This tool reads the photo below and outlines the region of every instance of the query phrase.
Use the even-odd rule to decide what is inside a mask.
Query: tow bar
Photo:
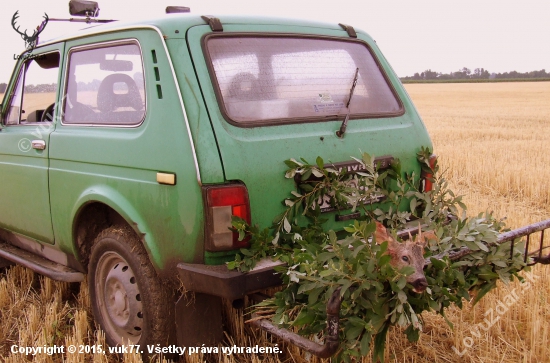
[[[340,286],[333,293],[327,304],[327,327],[324,335],[325,339],[324,345],[312,341],[286,329],[277,327],[274,323],[266,319],[252,320],[251,324],[283,340],[299,347],[316,356],[323,358],[328,358],[335,354],[339,347],[339,315],[341,303],[340,292]],[[252,315],[253,319],[258,316]]]

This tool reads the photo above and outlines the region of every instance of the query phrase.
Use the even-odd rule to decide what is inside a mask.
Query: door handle
[[[43,150],[46,148],[46,144],[44,140],[32,140],[31,145],[32,143],[32,148],[35,149],[39,150]]]

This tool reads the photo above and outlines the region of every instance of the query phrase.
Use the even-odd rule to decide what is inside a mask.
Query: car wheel
[[[105,332],[106,341],[109,346],[128,344],[145,346],[151,344],[168,345],[168,341],[174,319],[170,317],[172,296],[162,283],[149,260],[147,253],[141,242],[134,232],[128,227],[115,227],[106,228],[97,236],[92,247],[88,271],[88,279],[93,313],[96,321]]]

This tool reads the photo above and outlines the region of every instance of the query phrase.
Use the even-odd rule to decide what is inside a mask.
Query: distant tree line
[[[25,86],[25,92],[30,93],[44,93],[55,92],[57,89],[57,84],[53,83],[51,84],[47,84],[29,85]],[[5,92],[7,88],[7,84],[5,83],[0,83],[0,93],[5,93]]]
[[[51,84],[47,84],[29,85],[25,86],[25,92],[30,93],[44,93],[55,92],[57,89],[57,84],[53,83]],[[101,83],[100,80],[95,79],[92,81],[87,83],[83,82],[78,82],[77,87],[78,91],[97,91]],[[126,86],[123,84],[115,84],[114,89],[117,90],[126,90]],[[7,87],[7,83],[0,83],[0,93],[5,93]]]
[[[550,78],[550,73],[548,73],[543,69],[539,71],[534,71],[522,73],[515,71],[500,73],[491,73],[487,70],[483,68],[477,68],[472,71],[465,67],[455,72],[445,73],[432,71],[431,68],[420,73],[416,73],[412,76],[401,77],[402,80],[442,80],[465,79],[511,79]]]
[[[57,89],[57,84],[53,83],[52,84],[48,84],[28,85],[25,86],[25,92],[28,93],[46,93],[55,92]]]

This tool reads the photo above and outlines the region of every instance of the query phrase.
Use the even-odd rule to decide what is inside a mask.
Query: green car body
[[[404,88],[372,38],[360,30],[355,39],[340,25],[281,19],[220,16],[223,30],[216,30],[200,16],[171,14],[148,22],[113,23],[89,28],[67,37],[40,44],[29,55],[60,54],[53,121],[8,123],[8,119],[22,65],[28,60],[28,53],[18,61],[3,101],[0,137],[0,173],[2,180],[0,191],[0,218],[1,238],[9,243],[78,272],[86,273],[92,243],[101,230],[113,224],[125,224],[135,232],[145,249],[152,265],[161,279],[178,280],[178,265],[196,266],[223,265],[234,258],[239,248],[208,248],[208,232],[207,188],[223,185],[244,185],[248,194],[251,223],[266,227],[283,209],[281,202],[296,186],[294,180],[284,178],[286,159],[301,157],[312,162],[320,155],[327,162],[346,162],[363,152],[378,156],[390,155],[400,160],[403,172],[421,174],[416,154],[422,146],[432,147],[427,131]],[[351,117],[344,138],[335,135],[346,114],[321,119],[271,120],[257,124],[232,120],[224,108],[208,48],[208,39],[227,38],[249,37],[315,39],[348,42],[365,47],[372,55],[398,105],[399,111],[380,116]],[[144,116],[133,124],[103,125],[67,122],[64,115],[71,76],[71,55],[103,46],[119,46],[139,47],[142,65]],[[208,294],[218,295],[215,284],[198,289],[186,288]],[[339,229],[351,222],[332,220],[329,227]],[[120,63],[110,68],[125,67]]]

